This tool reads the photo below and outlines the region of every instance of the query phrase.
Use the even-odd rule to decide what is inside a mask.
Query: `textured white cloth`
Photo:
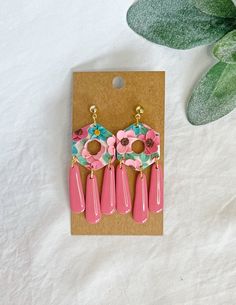
[[[186,102],[196,81],[214,62],[211,56],[209,47],[200,47],[192,50],[180,51],[152,44],[135,34],[126,24],[126,12],[132,0],[112,0],[87,1],[54,0],[32,1],[2,0],[0,15],[0,131],[1,139],[0,162],[0,198],[1,202],[0,225],[1,268],[0,293],[0,304],[5,305],[99,305],[234,305],[236,301],[236,203],[235,195],[236,177],[236,140],[235,111],[210,125],[195,127],[188,123],[185,112]],[[70,237],[70,217],[68,205],[67,174],[70,158],[71,104],[72,71],[77,70],[166,70],[165,183],[165,235],[161,237],[103,237]]]

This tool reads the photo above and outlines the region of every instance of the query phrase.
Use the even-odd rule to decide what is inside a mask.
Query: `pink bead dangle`
[[[150,182],[149,195],[149,208],[150,212],[154,212],[157,213],[162,211],[163,209],[163,178],[162,169],[160,163],[159,165],[157,159],[155,163],[155,164],[152,165]]]
[[[69,175],[69,185],[70,203],[71,211],[74,213],[80,213],[84,211],[85,209],[85,202],[81,179],[79,167],[77,159],[73,157]]]
[[[121,160],[119,165],[117,166],[116,171],[116,194],[117,208],[117,212],[121,214],[126,214],[130,212],[131,210],[131,198],[129,186],[128,178],[125,166]]]
[[[138,175],[136,179],[135,198],[133,212],[133,216],[134,220],[138,223],[144,223],[147,221],[148,217],[148,195],[147,186],[146,175],[141,171]]]
[[[89,223],[94,224],[98,223],[101,219],[100,197],[99,194],[97,180],[96,175],[95,177],[94,173],[92,169],[91,172],[87,177],[86,188],[86,219]]]
[[[116,199],[115,180],[115,170],[113,165],[109,164],[105,169],[104,172],[102,189],[101,204],[101,209],[102,213],[106,215],[110,215],[114,213],[116,208]]]
[[[107,214],[112,214],[115,210],[115,179],[113,163],[115,159],[115,144],[116,140],[113,134],[101,125],[96,122],[97,114],[97,109],[94,105],[90,107],[90,112],[92,113],[93,123],[83,127],[73,132],[72,153],[74,159],[75,157],[79,164],[87,168],[90,172],[87,177],[86,186],[85,205],[85,216],[87,221],[92,224],[98,223],[101,219],[102,213]],[[105,167],[101,199],[100,202],[100,197],[97,180],[95,173],[95,171],[99,170],[104,167]],[[99,145],[99,150],[95,153],[91,153],[89,146],[91,142],[98,142],[94,144]],[[71,171],[71,177],[75,176],[76,171],[76,177],[78,177],[78,169]],[[70,182],[70,189],[74,189],[74,184]],[[71,207],[73,202],[75,201],[71,200]],[[81,181],[77,178],[78,181]]]

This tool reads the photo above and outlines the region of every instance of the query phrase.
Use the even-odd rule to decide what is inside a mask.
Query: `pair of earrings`
[[[160,212],[163,208],[163,184],[162,171],[161,167],[158,163],[160,156],[160,134],[145,124],[140,122],[141,116],[144,112],[142,106],[137,106],[135,117],[136,122],[123,130],[119,130],[115,136],[109,131],[101,125],[97,123],[97,107],[94,105],[89,108],[92,115],[93,123],[85,126],[72,133],[72,161],[69,178],[70,196],[70,204],[72,212],[77,213],[85,212],[85,216],[87,221],[92,224],[98,223],[101,219],[102,214],[110,215],[116,211],[121,214],[126,214],[132,210],[131,198],[127,173],[126,166],[130,166],[139,172],[136,179],[135,196],[133,208],[133,219],[138,223],[143,223],[147,221],[149,212]],[[90,172],[87,177],[86,186],[86,194],[84,197],[79,168],[79,164],[86,167]],[[105,167],[103,181],[101,199],[99,194],[97,180],[95,171]],[[90,141],[97,141],[100,145],[100,151],[93,155],[88,148]],[[142,141],[145,149],[140,153],[133,152],[133,144],[137,141]],[[152,164],[149,191],[149,195],[147,185],[146,176],[143,170]],[[116,168],[116,172],[113,164],[115,160],[120,161]]]

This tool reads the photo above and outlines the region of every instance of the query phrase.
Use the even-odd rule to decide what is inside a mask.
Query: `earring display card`
[[[134,116],[137,105],[141,105],[144,109],[141,119],[142,122],[150,126],[160,134],[161,144],[161,151],[159,163],[164,171],[164,104],[165,82],[165,72],[142,72],[75,72],[73,76],[73,118],[72,127],[74,131],[92,122],[91,114],[88,110],[92,104],[96,105],[98,112],[97,122],[105,127],[114,134],[119,130],[123,129],[135,122]],[[85,218],[84,213],[79,214],[71,213],[71,234],[76,235],[163,235],[163,212],[155,213],[150,213],[147,223],[139,224],[134,221],[131,213],[121,215],[115,212],[113,215],[102,215],[101,221],[96,224],[89,224]],[[133,203],[134,200],[135,182],[138,172],[127,166],[128,179]],[[104,168],[95,172],[97,179],[100,192],[101,193]],[[81,177],[84,190],[85,191],[86,178],[89,172],[86,168],[80,166]],[[147,177],[148,187],[151,167],[149,166],[144,171]]]

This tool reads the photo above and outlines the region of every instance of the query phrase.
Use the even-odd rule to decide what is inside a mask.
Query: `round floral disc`
[[[160,137],[159,133],[154,130],[147,125],[142,123],[137,124],[139,125],[133,124],[124,130],[118,131],[117,136],[117,160],[123,160],[125,165],[134,167],[137,170],[144,169],[154,163],[156,159],[160,159]],[[140,153],[135,153],[132,149],[133,143],[138,140],[144,142],[144,151]]]
[[[116,139],[114,135],[100,124],[90,124],[72,133],[72,155],[76,157],[79,163],[89,169],[97,170],[109,164],[109,162],[114,162],[115,158],[115,147]],[[89,153],[88,146],[89,142],[94,141],[94,140],[100,143],[101,147],[100,151],[96,155]]]

